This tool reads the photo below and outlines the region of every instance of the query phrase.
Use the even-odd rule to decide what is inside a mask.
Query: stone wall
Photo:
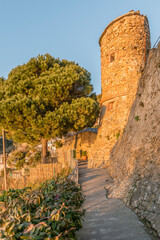
[[[97,134],[96,131],[86,131],[79,133],[77,139],[77,144],[76,148],[77,154],[77,158],[80,158],[80,152],[81,150],[89,152],[96,139]],[[71,136],[62,140],[63,145],[62,147],[57,149],[58,160],[62,165],[63,167],[63,164],[71,158],[71,149],[72,151],[75,147],[76,135],[72,135],[74,136]]]
[[[99,126],[97,139],[90,153],[90,157],[89,166],[91,167],[100,165],[104,162],[108,161],[110,153],[118,138],[122,133],[128,118],[129,113],[136,94],[139,81],[143,70],[150,45],[150,34],[147,16],[140,15],[139,11],[136,12],[132,11],[116,19],[108,25],[100,37],[101,61],[101,79],[102,89],[101,112],[100,126]]]
[[[150,50],[149,56],[141,79],[140,80],[138,89],[135,100],[132,107],[126,127],[125,127],[123,135],[112,150],[110,156],[110,162],[109,169],[112,176],[115,180],[115,184],[110,195],[110,197],[122,198],[136,213],[156,230],[160,237],[160,43],[158,47],[159,48]]]

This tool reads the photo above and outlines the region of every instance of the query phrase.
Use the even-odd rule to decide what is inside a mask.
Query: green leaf
[[[26,236],[20,236],[20,239],[32,239],[30,237]]]

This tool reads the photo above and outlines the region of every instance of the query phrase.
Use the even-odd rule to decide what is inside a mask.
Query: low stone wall
[[[97,134],[96,133],[96,132],[89,131],[85,131],[78,134],[76,150],[77,154],[76,158],[80,158],[80,150],[87,151],[89,155],[90,151],[90,150],[94,143],[96,139]],[[75,147],[76,135],[73,135],[73,136],[66,138],[62,141],[63,145],[62,147],[57,149],[57,153],[58,161],[59,162],[63,165],[62,166],[70,159],[71,159],[71,149],[72,151]]]

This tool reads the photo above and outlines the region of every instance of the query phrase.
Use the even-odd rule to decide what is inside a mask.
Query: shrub
[[[84,215],[84,210],[79,210],[84,200],[80,186],[78,186],[73,182],[67,179],[62,178],[58,177],[57,179],[48,181],[44,183],[37,189],[33,191],[29,188],[25,188],[21,190],[9,190],[8,192],[4,192],[0,197],[0,202],[3,202],[3,210],[0,210],[0,226],[5,230],[1,230],[1,239],[9,239],[13,240],[24,239],[33,239],[37,240],[46,239],[75,239],[75,231],[81,229],[81,220]]]
[[[54,143],[54,145],[56,148],[60,148],[64,145],[63,144],[60,140],[56,140]]]
[[[24,166],[29,164],[31,166],[36,166],[40,161],[41,163],[41,151],[39,151],[36,149],[29,149],[31,150],[27,149],[28,150],[24,149],[26,150],[17,150],[13,152],[12,153],[12,154],[8,156],[10,157],[8,157],[7,162],[9,166],[13,166],[13,165],[18,169],[22,169]]]
[[[137,121],[141,120],[140,119],[139,116],[136,116],[135,119]]]
[[[28,160],[29,166],[35,166],[39,163],[41,162],[41,151],[39,151],[35,152],[33,155],[32,154]]]
[[[87,156],[87,151],[83,151],[82,149],[82,154],[81,152],[82,156]]]
[[[116,139],[118,139],[120,135],[120,133],[119,131],[116,135]]]
[[[7,174],[11,172],[12,170],[10,168],[6,168],[6,170]],[[1,170],[0,175],[2,177],[4,177],[4,170],[5,169]]]
[[[138,104],[142,107],[144,107],[144,103],[142,101]]]
[[[16,151],[14,152],[8,157],[7,162],[9,165],[14,165],[17,169],[21,169],[25,163],[25,160],[26,152],[25,152],[21,150],[20,151]]]

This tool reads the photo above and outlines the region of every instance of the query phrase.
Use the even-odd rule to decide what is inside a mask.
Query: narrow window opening
[[[108,103],[108,111],[112,110],[113,108],[113,102],[109,102],[111,103]]]
[[[110,56],[110,62],[116,61],[115,60],[115,53],[112,53]]]

